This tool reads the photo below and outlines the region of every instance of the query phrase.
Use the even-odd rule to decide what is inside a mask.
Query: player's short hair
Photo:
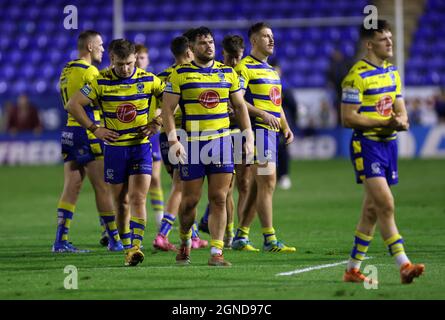
[[[208,36],[208,35],[212,36],[213,39],[214,37],[214,36],[210,29],[204,26],[200,26],[200,27],[190,30],[188,39],[189,39],[190,42],[195,42],[198,37],[204,36]]]
[[[82,32],[81,32],[78,38],[77,44],[78,50],[82,50],[86,48],[89,41],[91,41],[91,39],[97,36],[100,36],[100,33],[94,30],[86,30]]]
[[[131,42],[125,39],[116,39],[110,51],[110,54],[114,54],[115,55],[120,59],[125,59],[131,55],[136,53],[136,49],[134,44]]]
[[[195,29],[193,28],[191,28],[189,29],[182,34],[182,36],[186,37],[190,42],[191,40],[191,35]]]
[[[137,54],[142,53],[147,53],[148,55],[148,49],[145,45],[141,44],[135,44],[135,51]]]
[[[223,40],[222,43],[223,48],[229,55],[233,56],[237,56],[239,51],[245,49],[244,41],[242,37],[238,35],[226,35]]]
[[[250,40],[252,36],[257,33],[261,31],[262,29],[267,28],[271,29],[271,26],[268,24],[264,22],[259,22],[254,24],[249,28],[248,33],[248,37]]]
[[[185,36],[178,36],[172,40],[170,47],[170,49],[172,53],[176,58],[182,55],[186,52],[189,47],[189,41],[187,37]]]
[[[109,43],[109,44],[107,49],[110,54],[111,54],[111,51],[112,53],[114,47],[116,44],[120,39],[115,39],[113,40]]]
[[[369,27],[369,28],[364,26],[364,24],[363,23],[360,29],[360,38],[363,39],[369,39],[373,38],[376,32],[382,33],[385,29],[385,31],[389,31],[391,30],[390,25],[386,20],[378,19],[376,28]]]

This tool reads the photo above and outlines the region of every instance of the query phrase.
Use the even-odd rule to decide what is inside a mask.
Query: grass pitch
[[[151,243],[155,234],[153,214],[149,204],[149,220],[144,243],[146,258],[141,265],[132,268],[123,266],[123,253],[111,253],[99,245],[100,229],[91,186],[86,182],[80,197],[70,232],[70,240],[78,247],[92,249],[90,254],[54,254],[50,252],[56,229],[56,206],[62,186],[62,166],[38,167],[0,167],[0,299],[268,299],[445,299],[445,293],[445,239],[445,173],[443,160],[402,160],[399,164],[400,184],[393,188],[396,201],[396,215],[399,229],[406,242],[406,250],[412,261],[426,263],[426,274],[410,285],[401,285],[397,268],[393,260],[388,254],[378,233],[372,243],[364,266],[372,264],[377,267],[379,284],[378,290],[366,290],[363,286],[342,282],[343,265],[286,276],[276,276],[279,273],[339,262],[347,259],[351,249],[354,229],[358,219],[362,197],[362,188],[355,184],[351,164],[346,160],[326,161],[297,161],[292,164],[292,189],[287,191],[277,190],[274,199],[274,223],[278,238],[299,249],[295,254],[250,253],[226,251],[226,258],[234,264],[231,268],[212,268],[207,266],[208,249],[192,251],[192,265],[188,267],[175,266],[175,253],[152,252]],[[66,290],[63,285],[66,275],[63,270],[69,264],[78,268],[78,290]],[[251,229],[251,239],[257,247],[261,247],[262,237],[259,224],[256,220]],[[168,196],[170,184],[164,173],[164,193]],[[178,244],[178,231],[173,229],[170,239]],[[206,196],[199,205],[199,217],[203,213],[206,202]],[[202,238],[209,239],[208,235],[202,234]]]

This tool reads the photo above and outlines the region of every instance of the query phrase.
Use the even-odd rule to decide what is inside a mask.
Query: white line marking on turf
[[[340,265],[349,263],[348,262],[348,260],[347,260],[339,262],[330,264],[319,265],[311,267],[309,267],[301,269],[297,269],[293,271],[280,273],[276,274],[278,276],[288,276],[301,273],[308,272],[315,270],[316,270],[333,267]],[[370,259],[373,257],[367,257],[364,259]]]

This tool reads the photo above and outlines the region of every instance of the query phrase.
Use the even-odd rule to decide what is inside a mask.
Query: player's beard
[[[97,64],[97,65],[101,63],[102,61],[102,57],[101,55],[99,56],[93,56],[92,58],[92,62],[93,64]]]
[[[195,59],[203,63],[207,63],[213,60],[214,60],[215,56],[214,52],[211,56],[209,56],[202,54],[198,55],[198,54],[195,55]]]

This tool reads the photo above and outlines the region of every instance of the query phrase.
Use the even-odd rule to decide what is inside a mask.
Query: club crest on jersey
[[[137,85],[137,89],[138,93],[143,93],[144,88],[144,84],[142,83],[138,83]]]
[[[219,72],[218,71],[217,75],[221,82],[226,82],[225,77],[225,75],[223,73]]]
[[[282,102],[281,93],[279,88],[275,86],[274,86],[270,89],[269,94],[270,98],[273,104],[277,106],[280,106]]]
[[[382,96],[376,104],[376,109],[379,114],[383,116],[389,116],[391,115],[393,102],[391,96],[385,95],[386,96]]]
[[[396,83],[395,76],[393,72],[391,72],[389,73],[392,83],[392,85],[396,85]]]
[[[200,104],[204,107],[208,109],[212,109],[218,106],[220,99],[219,93],[213,90],[207,90],[202,92],[199,96],[198,100]]]
[[[137,110],[136,106],[130,103],[125,103],[120,105],[119,105],[116,112],[117,118],[120,121],[124,123],[128,123],[133,121],[136,118],[137,114]]]

